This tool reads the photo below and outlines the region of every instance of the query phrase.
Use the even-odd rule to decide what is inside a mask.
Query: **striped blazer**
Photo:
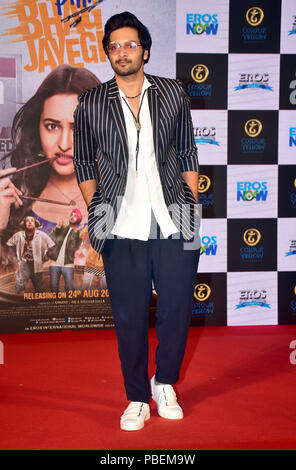
[[[74,116],[74,165],[78,183],[96,178],[98,185],[89,208],[88,227],[91,244],[98,253],[102,252],[104,244],[114,225],[126,187],[128,163],[128,146],[125,122],[116,80],[115,78],[90,90],[81,95]],[[198,160],[189,105],[189,99],[180,82],[176,80],[147,75],[146,76],[151,85],[147,90],[148,100],[152,123],[155,153],[165,202],[173,221],[187,241],[191,239],[196,229],[196,222],[193,216],[195,199],[189,187],[181,176],[181,172],[198,171]]]

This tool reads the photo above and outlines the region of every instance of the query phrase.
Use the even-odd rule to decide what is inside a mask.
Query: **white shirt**
[[[136,177],[136,153],[137,133],[132,113],[123,99],[124,93],[119,89],[124,114],[127,133],[129,154],[127,180],[126,188],[118,215],[117,219],[111,233],[118,236],[132,239],[147,240],[150,232],[151,218],[151,209],[161,229],[163,237],[168,238],[171,234],[179,232],[178,231],[169,214],[164,198],[154,150],[153,133],[150,113],[147,95],[146,91],[140,112],[140,118],[141,128],[139,138],[138,169],[138,174]],[[151,85],[145,76],[141,94],[140,103],[144,92]]]

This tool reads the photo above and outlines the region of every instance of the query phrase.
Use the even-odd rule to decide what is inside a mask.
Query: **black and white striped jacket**
[[[105,241],[112,229],[119,211],[121,198],[124,194],[127,180],[128,156],[128,146],[125,122],[116,80],[115,78],[81,95],[75,112],[74,137],[74,165],[78,183],[92,179],[98,179],[98,185],[89,208],[88,228],[91,244],[96,251],[102,252]],[[189,187],[181,176],[181,172],[198,171],[198,162],[188,98],[181,85],[177,80],[162,78],[150,75],[146,76],[151,85],[147,90],[148,100],[152,123],[155,153],[165,201],[174,223],[179,228],[186,240],[191,239],[196,229],[192,215],[192,207],[196,202]],[[192,217],[188,217],[188,208],[190,204]]]

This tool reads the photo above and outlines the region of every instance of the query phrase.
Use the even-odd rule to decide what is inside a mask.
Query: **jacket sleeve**
[[[6,243],[7,246],[12,247],[16,245],[16,240],[15,233]]]
[[[80,246],[82,242],[82,238],[80,236],[80,232],[75,232],[75,250],[79,250],[78,249]]]
[[[175,145],[181,172],[192,171],[198,171],[199,166],[198,163],[198,159],[197,148],[195,144],[193,127],[190,109],[190,101],[189,97],[183,88],[181,82],[177,81],[180,87],[180,100],[181,102],[176,129]]]
[[[57,238],[61,232],[64,227],[65,229],[65,226],[56,226],[54,229],[53,228],[49,234],[49,236],[56,244]]]
[[[90,113],[91,106],[86,104],[85,94],[81,94],[78,99],[79,101],[74,114],[74,166],[77,180],[79,184],[84,181],[97,179],[96,164],[95,158],[97,151],[97,144],[90,123],[91,116]]]

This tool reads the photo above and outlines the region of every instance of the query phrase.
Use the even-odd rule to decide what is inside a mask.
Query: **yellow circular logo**
[[[249,137],[256,138],[261,132],[263,127],[261,122],[259,120],[255,119],[249,119],[245,124],[245,128],[244,126],[245,132]]]
[[[206,192],[209,188],[211,184],[211,181],[209,177],[205,175],[199,175],[198,188],[199,192],[202,193]]]
[[[249,24],[254,27],[259,25],[262,21],[264,17],[264,13],[262,9],[258,7],[251,7],[246,13],[246,18]]]
[[[207,300],[211,293],[211,289],[207,284],[203,283],[199,284],[195,285],[194,296],[198,301],[203,301]]]
[[[258,244],[261,238],[261,235],[260,231],[254,228],[250,228],[245,231],[243,235],[243,238],[245,242],[248,246],[254,246]]]
[[[204,82],[208,77],[209,73],[209,69],[205,65],[201,64],[198,64],[194,66],[191,71],[191,76],[195,82],[200,83]]]

